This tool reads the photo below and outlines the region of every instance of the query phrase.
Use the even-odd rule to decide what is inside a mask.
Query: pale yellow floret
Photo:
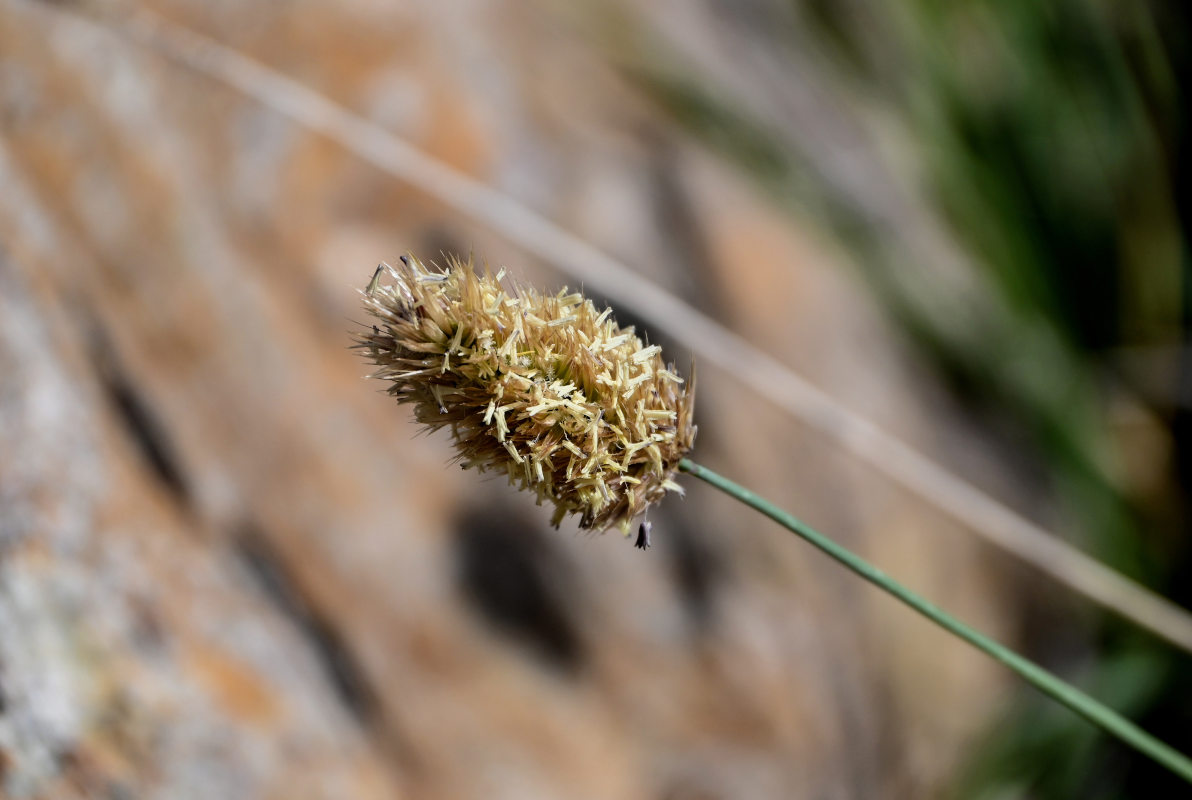
[[[632,354],[631,359],[634,363],[641,364],[649,361],[661,352],[661,347],[658,345],[652,345]]]
[[[509,453],[515,463],[519,465],[523,463],[523,458],[509,441],[504,441],[503,443],[505,448]]]

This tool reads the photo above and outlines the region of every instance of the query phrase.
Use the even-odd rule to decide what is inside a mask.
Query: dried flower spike
[[[470,264],[451,259],[445,272],[430,271],[412,257],[403,257],[397,268],[382,263],[363,293],[365,308],[378,322],[357,338],[358,345],[379,368],[370,376],[390,381],[388,392],[400,402],[413,404],[416,419],[433,429],[450,428],[462,466],[507,472],[511,482],[556,505],[552,523],[557,526],[566,514],[578,514],[580,528],[602,530],[616,525],[627,535],[632,522],[668,491],[683,492],[673,479],[680,461],[691,448],[696,431],[692,421],[693,391],[661,357],[658,345],[644,346],[631,327],[620,329],[607,309],[600,311],[579,293],[541,294],[530,288],[501,286],[504,273],[477,275]]]

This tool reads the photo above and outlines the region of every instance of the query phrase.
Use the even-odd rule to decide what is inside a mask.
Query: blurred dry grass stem
[[[538,502],[554,503],[556,527],[568,513],[580,516],[580,528],[602,530],[616,525],[627,536],[632,522],[669,491],[683,491],[672,479],[697,432],[692,420],[694,390],[661,358],[659,345],[645,345],[631,327],[619,328],[609,308],[599,311],[591,301],[565,288],[555,295],[543,295],[531,287],[502,285],[503,271],[478,275],[469,264],[450,259],[444,272],[429,270],[409,255],[396,268],[382,263],[363,293],[365,308],[378,323],[357,337],[357,345],[379,368],[370,376],[390,382],[389,393],[401,403],[412,404],[417,421],[433,429],[450,428],[462,467],[507,472],[511,483],[537,493]]]
[[[143,10],[106,22],[114,31],[231,87],[329,138],[389,175],[414,186],[614,300],[625,310],[638,313],[700,353],[701,361],[719,366],[738,380],[742,388],[757,392],[894,481],[962,522],[991,543],[1029,563],[1061,583],[1187,651],[1192,652],[1192,614],[1108,568],[1028,520],[820,391],[773,357],[641,277],[627,267],[509,197],[462,174],[329,99],[239,53]],[[42,6],[62,20],[83,21],[77,11]]]

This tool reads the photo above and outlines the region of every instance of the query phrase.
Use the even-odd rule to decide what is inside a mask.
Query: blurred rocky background
[[[210,38],[291,77],[608,252],[954,471],[1133,578],[1188,603],[1189,359],[1187,16],[1180,4],[933,2],[447,0],[60,2],[0,0],[0,795],[16,798],[852,798],[1177,796],[1167,777],[1020,687],[998,668],[764,521],[695,483],[653,514],[655,548],[546,526],[548,514],[501,482],[450,469],[446,438],[421,436],[348,348],[362,288],[379,260],[469,253],[554,289],[574,280],[417,186],[399,182],[339,144],[129,33],[140,11]],[[1192,666],[1188,656],[1110,616],[975,538],[968,527],[901,488],[721,369],[701,366],[697,459],[776,499],[942,606],[1087,687],[1186,751],[1192,750]],[[652,332],[680,365],[701,357],[683,337]],[[651,332],[649,314],[617,314]]]

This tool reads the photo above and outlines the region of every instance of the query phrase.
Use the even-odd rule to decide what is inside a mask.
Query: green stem
[[[784,526],[868,581],[889,593],[943,628],[999,661],[1041,691],[1131,747],[1155,760],[1192,784],[1192,760],[1149,734],[1121,715],[1031,661],[964,624],[901,585],[869,563],[763,498],[716,473],[687,459],[682,459],[679,469],[701,479]]]

